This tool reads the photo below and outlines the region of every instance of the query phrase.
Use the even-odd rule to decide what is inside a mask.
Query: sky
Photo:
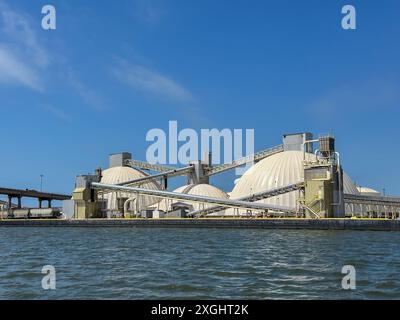
[[[284,133],[311,131],[315,136],[328,133],[334,134],[344,168],[358,185],[371,187],[389,194],[400,195],[399,147],[400,135],[400,3],[396,1],[333,1],[304,0],[300,1],[234,1],[88,0],[49,1],[25,0],[0,0],[0,91],[1,131],[0,185],[4,187],[40,189],[40,174],[44,174],[43,191],[71,193],[76,175],[89,173],[99,166],[107,168],[109,153],[130,151],[135,159],[144,160],[149,143],[145,136],[153,127],[168,130],[168,121],[177,120],[179,129],[255,129],[255,150],[280,144]],[[342,6],[352,4],[356,8],[357,30],[345,30],[341,28]],[[42,30],[42,6],[50,4],[56,8],[56,30]],[[233,172],[212,179],[212,183],[228,191],[233,188]]]

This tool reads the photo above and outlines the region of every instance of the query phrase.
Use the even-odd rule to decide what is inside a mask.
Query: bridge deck
[[[4,188],[0,187],[0,194],[18,198],[24,197],[35,198],[45,200],[66,200],[71,199],[71,195],[67,195],[51,193],[41,192],[35,190],[31,190],[25,189],[26,190],[18,189]]]

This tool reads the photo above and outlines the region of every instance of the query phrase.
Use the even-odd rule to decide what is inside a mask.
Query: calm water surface
[[[105,228],[4,228],[0,229],[1,240],[0,259],[0,299],[206,299],[363,299],[400,299],[400,233],[388,232],[286,230],[221,229]],[[341,286],[341,267],[349,264],[355,266],[357,273],[357,290],[343,290]],[[41,284],[43,275],[41,271],[44,265],[53,265],[56,269],[56,290],[43,290]]]

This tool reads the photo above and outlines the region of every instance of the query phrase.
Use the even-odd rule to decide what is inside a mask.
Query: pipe
[[[282,187],[275,188],[253,194],[253,193],[249,195],[235,199],[236,200],[253,202],[268,198],[273,197],[300,189],[304,184],[302,181],[297,183]],[[197,210],[188,213],[188,215],[208,214],[216,212],[221,211],[225,208],[219,205]]]
[[[343,181],[341,168],[340,159],[340,154],[339,152],[335,152],[335,153],[337,157],[337,171],[339,178],[339,186],[342,185],[343,187]],[[339,192],[339,202],[337,203],[332,203],[332,205],[336,206],[341,205],[343,200],[342,198],[342,194],[343,193]]]
[[[303,161],[305,161],[305,157],[306,151],[305,145],[310,143],[319,142],[319,139],[314,139],[312,140],[308,140],[304,141],[302,145],[303,145]]]
[[[268,209],[286,212],[292,212],[294,209],[283,206],[264,204],[265,203],[251,202],[242,201],[227,199],[221,199],[212,197],[195,195],[191,195],[174,192],[147,189],[134,187],[120,186],[115,185],[92,182],[91,184],[91,188],[98,189],[106,189],[134,193],[142,195],[148,195],[160,198],[165,198],[176,199],[184,201],[193,202],[202,202],[207,203],[216,204],[227,207],[248,208],[263,211]]]
[[[318,149],[316,149],[314,153],[318,161],[318,155],[316,154],[318,154],[320,150]]]
[[[124,203],[123,213],[125,219],[126,217],[127,219],[128,210],[128,206],[129,202],[137,201],[136,200],[136,198],[135,198],[131,197],[133,198],[128,198]]]

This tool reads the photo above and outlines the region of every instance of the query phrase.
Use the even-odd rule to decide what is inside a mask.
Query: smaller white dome
[[[206,196],[209,197],[223,199],[228,199],[229,197],[225,192],[218,188],[209,184],[192,184],[188,185],[185,185],[178,188],[173,191],[174,192],[192,195]],[[178,202],[181,203],[186,203],[182,201],[164,199],[159,203],[159,209],[164,211],[171,210],[171,205]],[[197,210],[214,206],[211,204],[187,203],[188,206],[193,208],[193,210]]]
[[[379,196],[382,194],[378,191],[371,188],[365,187],[357,186],[357,188],[361,195]]]
[[[102,172],[102,176],[101,183],[115,185],[121,183],[127,182],[148,176],[149,175],[145,173],[140,170],[129,167],[123,166],[118,167],[112,167],[107,169]],[[118,210],[118,199],[136,199],[135,194],[125,192],[117,191],[106,192],[103,196],[99,196],[107,200],[107,210]],[[139,198],[139,210],[145,209],[149,206],[159,201],[159,198],[148,196],[141,195]],[[153,181],[145,182],[141,185],[137,186],[139,187],[152,190],[162,190],[159,184]],[[131,204],[130,210],[134,210],[133,209]]]
[[[145,173],[139,170],[131,168],[131,167],[122,166],[120,167],[112,167],[102,171],[102,176],[101,183],[112,184],[117,184],[144,177],[147,175]]]

